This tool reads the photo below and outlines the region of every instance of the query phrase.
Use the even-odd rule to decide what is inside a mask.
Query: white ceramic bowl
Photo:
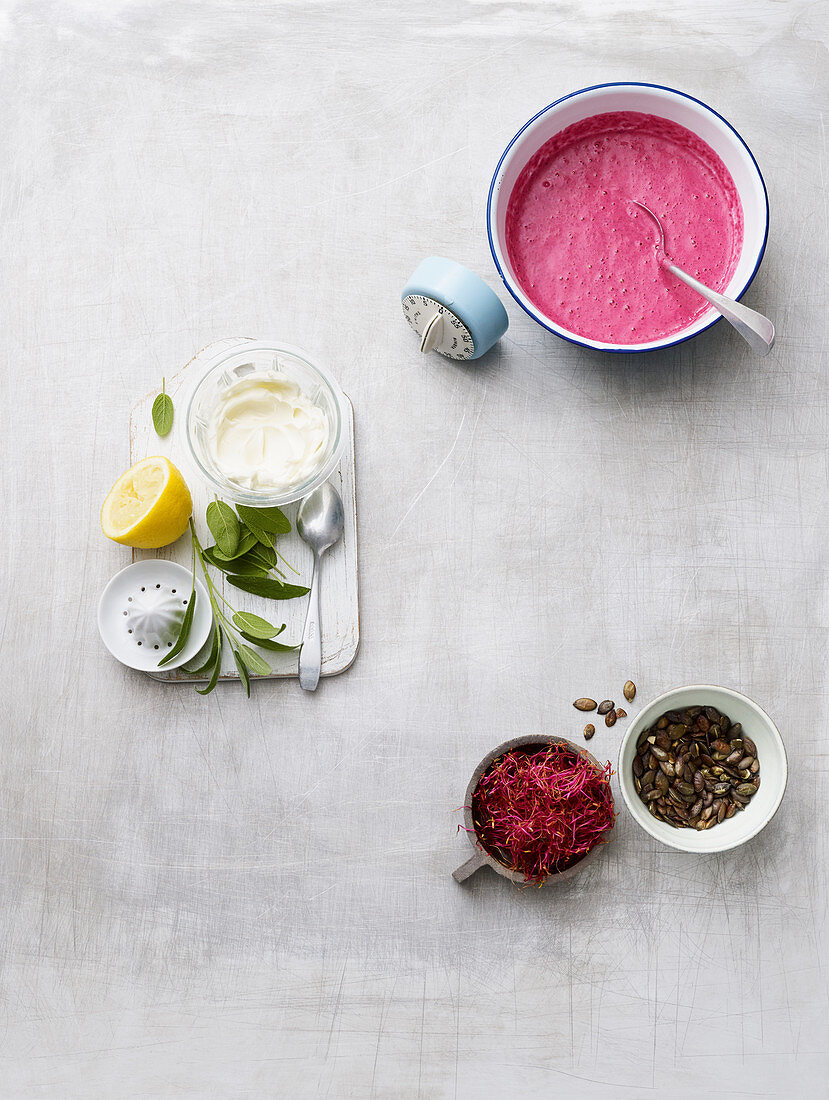
[[[493,258],[507,289],[526,312],[547,330],[580,346],[618,353],[639,352],[669,347],[687,340],[710,327],[721,316],[711,307],[684,330],[662,339],[638,344],[615,344],[589,339],[570,332],[543,314],[523,292],[510,263],[505,242],[506,213],[511,192],[524,166],[546,141],[568,126],[594,115],[616,111],[633,111],[657,115],[680,124],[699,136],[719,155],[732,176],[743,206],[744,232],[741,256],[724,294],[738,300],[752,282],[764,254],[769,224],[769,210],[766,188],[755,159],[737,131],[713,109],[685,93],[657,85],[637,83],[613,83],[582,89],[557,100],[530,119],[509,143],[498,164],[491,183],[487,207],[487,229]]]
[[[686,852],[709,853],[725,851],[741,845],[759,833],[776,813],[784,794],[787,782],[787,759],[782,739],[772,720],[757,704],[736,691],[714,685],[692,685],[671,690],[652,701],[638,715],[627,731],[620,748],[618,770],[620,788],[628,810],[643,829],[666,845]],[[707,830],[678,829],[652,817],[634,788],[632,768],[638,736],[667,711],[696,705],[709,705],[728,715],[732,722],[740,722],[746,735],[754,741],[760,766],[761,785],[744,811]]]
[[[186,439],[192,464],[221,498],[252,507],[279,507],[304,498],[331,476],[341,456],[345,442],[344,395],[332,375],[300,348],[274,341],[259,341],[240,338],[222,345],[221,351],[208,359],[206,370],[192,393],[186,415]],[[213,413],[224,392],[251,372],[275,369],[296,383],[305,396],[322,410],[329,427],[328,442],[316,466],[305,480],[281,490],[258,490],[245,488],[228,479],[213,460],[209,444],[209,434]]]

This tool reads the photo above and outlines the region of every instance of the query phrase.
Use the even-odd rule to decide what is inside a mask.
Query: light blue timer
[[[420,352],[435,351],[454,360],[480,359],[508,329],[508,316],[499,298],[481,278],[455,261],[434,256],[423,260],[410,278],[401,295],[403,311],[410,326],[421,339]]]

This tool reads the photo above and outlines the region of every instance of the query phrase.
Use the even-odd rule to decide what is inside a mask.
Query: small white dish
[[[771,820],[779,807],[786,789],[788,772],[785,748],[779,732],[770,717],[752,700],[731,689],[710,685],[691,685],[670,690],[649,703],[637,716],[629,728],[620,746],[618,766],[618,780],[625,803],[632,816],[644,830],[661,842],[678,850],[702,854],[726,851],[738,847],[759,833]],[[760,766],[760,787],[743,811],[707,830],[677,829],[651,815],[635,790],[632,767],[639,735],[654,724],[664,712],[695,706],[713,706],[735,722],[740,722],[746,735],[754,741]]]
[[[109,581],[100,598],[98,609],[98,627],[103,642],[112,655],[128,667],[150,673],[165,672],[179,667],[193,660],[205,645],[211,633],[213,615],[207,593],[202,583],[196,579],[196,605],[189,637],[182,651],[167,664],[159,669],[159,662],[173,645],[191,593],[193,578],[191,571],[176,563],[163,559],[148,559],[125,567]]]

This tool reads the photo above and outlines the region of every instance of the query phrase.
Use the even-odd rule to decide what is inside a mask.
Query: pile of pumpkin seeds
[[[617,707],[613,700],[607,699],[597,704],[594,699],[587,697],[582,697],[574,701],[573,706],[578,710],[585,712],[596,710],[599,715],[604,717],[606,727],[612,727],[617,720],[627,717],[627,712],[621,707]],[[636,693],[636,685],[628,679],[623,688],[623,694],[628,702],[632,701]],[[585,740],[589,740],[595,735],[595,726],[589,722],[584,728],[584,734]]]
[[[760,784],[760,766],[754,742],[744,734],[740,723],[731,723],[728,716],[709,706],[695,706],[682,710],[665,712],[650,729],[644,731],[637,740],[637,752],[632,767],[636,791],[653,816],[676,828],[707,829],[745,809]]]

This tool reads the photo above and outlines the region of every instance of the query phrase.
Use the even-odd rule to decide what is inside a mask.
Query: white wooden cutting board
[[[357,527],[355,482],[354,417],[350,400],[345,398],[346,442],[343,458],[330,479],[342,496],[346,521],[342,538],[324,557],[320,592],[322,627],[322,676],[334,676],[348,669],[355,658],[359,642]],[[175,411],[174,429],[162,439],[154,431],[150,409],[161,385],[132,408],[130,426],[131,464],[151,455],[166,455],[181,470],[192,492],[196,529],[203,546],[213,542],[204,519],[206,506],[215,495],[190,460],[185,438],[185,420],[190,394],[211,361],[220,353],[239,342],[239,337],[211,344],[196,355],[181,371],[166,378],[166,389],[173,400]],[[211,578],[235,609],[252,611],[277,624],[286,622],[286,629],[278,640],[291,644],[300,642],[308,598],[283,601],[268,600],[243,592],[226,583],[224,575],[211,568]],[[300,574],[295,578],[287,571],[289,581],[310,586],[313,557],[310,550],[293,531],[278,538],[278,550]],[[161,556],[191,568],[191,542],[188,533],[174,544],[157,551],[133,550],[134,561]],[[284,654],[261,651],[273,670],[271,679],[298,676],[298,657],[296,652]],[[229,647],[225,644],[220,679],[239,680]],[[157,679],[173,682],[193,682],[197,679],[180,669],[153,674]],[[297,503],[283,509],[295,525]]]

